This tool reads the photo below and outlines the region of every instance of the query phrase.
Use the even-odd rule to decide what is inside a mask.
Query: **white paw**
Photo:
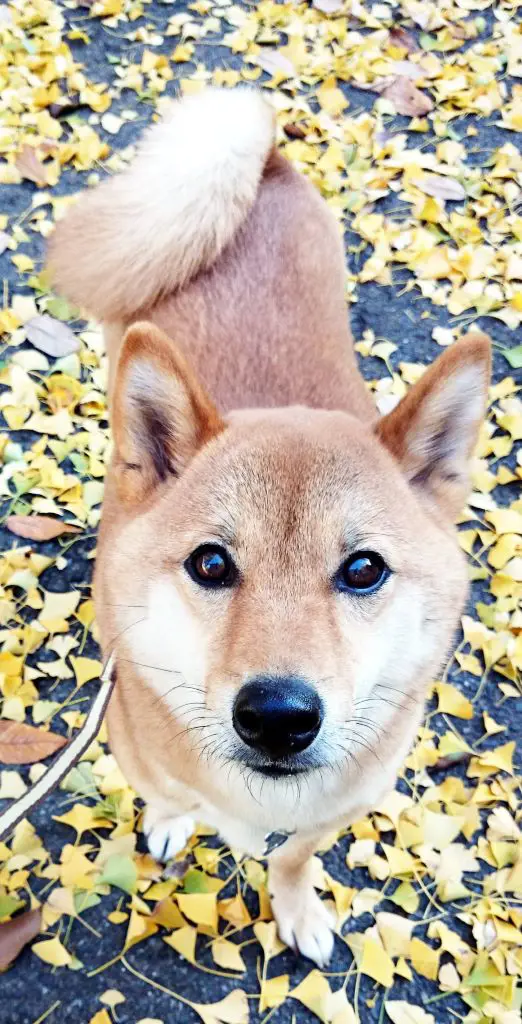
[[[159,817],[158,813],[151,808],[147,808],[144,815],[143,830],[146,836],[149,850],[156,861],[167,862],[184,849],[193,833],[195,828],[195,820],[185,815],[171,818]]]
[[[329,910],[312,887],[303,896],[289,888],[279,895],[276,890],[272,896],[272,907],[281,941],[294,950],[313,961],[319,968],[324,968],[330,960],[334,945],[334,920]]]

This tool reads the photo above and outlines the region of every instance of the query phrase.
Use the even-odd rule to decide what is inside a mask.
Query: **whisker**
[[[367,742],[363,739],[356,733],[352,733],[348,734],[355,738],[355,742],[360,746],[361,746],[369,752],[378,760],[382,767],[384,767],[382,760],[380,756],[376,750]]]
[[[118,658],[118,662],[123,662],[131,664],[137,667],[146,668],[155,671],[178,675],[182,675],[182,673],[178,670],[171,669],[152,665],[135,661],[131,659],[123,658]]]
[[[129,629],[133,628],[147,619],[147,616],[143,616],[143,617],[133,623],[129,624],[122,629],[116,636],[112,638],[108,645],[109,649],[113,648],[122,635],[124,635]],[[116,660],[121,660],[120,658]]]

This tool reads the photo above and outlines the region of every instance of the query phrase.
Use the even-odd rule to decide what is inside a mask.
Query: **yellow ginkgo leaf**
[[[243,972],[246,968],[239,946],[235,943],[220,937],[213,942],[211,946],[213,958],[218,965],[226,969],[230,970]]]
[[[439,967],[440,951],[436,950],[418,938],[413,938],[410,943],[409,956],[414,969],[423,976],[431,980],[436,980]]]
[[[76,679],[77,686],[80,687],[93,679],[99,678],[103,668],[102,661],[81,656],[76,657],[71,655],[70,659]]]
[[[365,938],[363,945],[363,952],[360,967],[360,971],[386,987],[390,987],[393,983],[394,967],[391,957],[379,943],[369,938]]]
[[[164,937],[164,941],[184,957],[190,963],[195,963],[195,956],[197,933],[197,929],[188,925],[175,930],[169,935]]]
[[[196,924],[210,929],[215,932],[217,929],[218,918],[216,893],[191,893],[187,894],[181,893],[177,895],[178,904],[184,916]]]
[[[437,710],[441,712],[465,719],[471,719],[473,716],[473,706],[469,700],[453,685],[445,682],[439,682],[435,684],[434,689],[438,698],[438,705]],[[480,675],[482,671],[480,668]]]
[[[272,978],[263,980],[261,986],[261,994],[259,1006],[259,1012],[262,1013],[266,1010],[275,1008],[281,1005],[287,997],[289,989],[289,975],[280,975]]]
[[[61,967],[69,965],[72,961],[72,957],[62,944],[57,935],[51,939],[47,939],[37,942],[32,945],[32,950],[40,959],[54,967]]]
[[[200,1016],[205,1024],[248,1024],[249,1018],[249,1010],[247,997],[245,992],[240,989],[236,989],[223,999],[216,1003],[212,1004],[203,1004],[193,1003],[192,1006]]]
[[[422,1007],[399,1000],[385,1002],[386,1012],[393,1024],[435,1024],[435,1019],[433,1015],[425,1011]]]
[[[314,969],[310,972],[296,988],[292,990],[290,994],[292,998],[298,1000],[316,1015],[323,1024],[327,1024],[330,1020],[330,1010],[332,994],[327,978],[319,971]]]

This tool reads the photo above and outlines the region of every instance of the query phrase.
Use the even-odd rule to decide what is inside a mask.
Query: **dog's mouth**
[[[308,767],[271,764],[266,764],[253,767],[253,770],[265,777],[276,779],[290,776],[294,776],[304,774],[312,770]]]
[[[275,780],[303,775],[325,767],[325,765],[315,757],[309,756],[290,756],[267,760],[261,756],[245,755],[242,751],[235,754],[234,759],[237,763],[262,777]]]

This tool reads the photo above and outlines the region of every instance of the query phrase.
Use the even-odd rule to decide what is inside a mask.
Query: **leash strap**
[[[67,745],[38,781],[21,797],[10,805],[0,816],[0,840],[4,839],[23,818],[53,790],[75,765],[88,748],[98,733],[116,682],[116,675],[113,654],[107,661],[100,676],[101,686],[83,725],[77,734]]]

